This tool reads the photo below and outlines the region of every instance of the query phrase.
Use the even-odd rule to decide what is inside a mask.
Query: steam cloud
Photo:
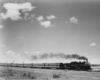
[[[68,55],[63,53],[53,54],[55,53],[51,53],[47,54],[49,53],[43,53],[45,54],[36,55],[32,55],[31,58],[32,60],[43,59],[56,58],[69,59],[75,59],[88,61],[88,60],[85,56],[81,56],[77,54],[73,54],[69,55],[68,53]]]

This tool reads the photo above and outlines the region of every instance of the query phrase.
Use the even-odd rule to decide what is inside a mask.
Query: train
[[[0,64],[0,65],[8,67],[17,67],[30,68],[35,68],[48,69],[61,69],[66,70],[64,69],[69,70],[76,70],[80,71],[78,70],[83,71],[81,70],[86,71],[90,71],[92,69],[90,63],[85,61],[83,62],[77,62],[73,61],[75,62],[65,63],[39,63],[35,64],[37,63],[32,63],[28,64],[22,63],[18,64],[20,63],[7,63],[9,64],[5,63]]]

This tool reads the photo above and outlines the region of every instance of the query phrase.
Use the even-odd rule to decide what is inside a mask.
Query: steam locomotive
[[[35,68],[48,69],[61,69],[65,70],[63,69],[72,70],[77,70],[90,71],[91,70],[91,66],[89,62],[72,62],[68,63],[47,63],[35,64],[31,63],[33,64],[26,64],[22,63],[24,64],[12,63],[6,64],[2,64],[2,66],[14,67],[18,67],[29,68]]]
[[[73,62],[69,63],[64,63],[66,64],[60,63],[60,68],[62,69],[75,70],[79,70],[90,71],[92,69],[90,63],[88,62]]]

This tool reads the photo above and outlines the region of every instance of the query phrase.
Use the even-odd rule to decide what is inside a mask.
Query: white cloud
[[[35,14],[33,14],[29,16],[28,19],[29,20],[30,18],[32,21],[35,16]]]
[[[38,23],[46,28],[50,27],[54,27],[54,25],[52,25],[50,21],[44,21],[43,22],[44,18],[43,16],[40,16],[35,19],[38,19],[36,20],[40,22]]]
[[[51,20],[57,18],[53,15],[51,15],[46,17],[48,18],[46,19]]]
[[[71,23],[78,23],[78,19],[74,17],[71,17],[70,20]]]
[[[24,19],[27,20],[28,20],[29,13],[25,13]]]
[[[12,20],[17,20],[22,19],[20,16],[21,12],[20,14],[17,10],[7,10],[7,13],[2,13],[0,14],[1,18],[1,19],[5,19],[10,18]]]
[[[92,43],[90,44],[88,45],[90,46],[96,46],[96,43]]]
[[[10,50],[5,53],[10,54],[11,54],[15,55],[16,53]]]
[[[31,18],[35,17],[35,14],[33,14],[32,13]]]
[[[14,57],[19,57],[20,55],[10,50],[6,52],[7,56]]]
[[[0,25],[0,29],[1,29],[5,26],[2,25]]]
[[[27,2],[23,3],[6,3],[2,6],[7,10],[6,13],[3,13],[3,11],[0,15],[0,18],[3,19],[11,18],[9,19],[14,20],[19,20],[23,18],[20,16],[22,14],[18,11],[21,10],[23,11],[21,12],[25,12],[30,11],[35,8],[37,7],[33,6],[32,6],[30,2]]]
[[[29,13],[25,13],[24,18],[26,20],[31,20],[32,21],[35,16],[35,14],[31,14],[31,16]]]
[[[40,21],[44,20],[44,17],[43,16],[40,16],[36,18],[38,20],[36,21]]]
[[[44,26],[46,28],[50,27],[54,27],[54,25],[52,25],[50,21],[40,21],[40,25]]]

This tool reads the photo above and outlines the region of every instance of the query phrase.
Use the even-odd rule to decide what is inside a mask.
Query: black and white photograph
[[[0,0],[0,80],[100,80],[100,0]]]

